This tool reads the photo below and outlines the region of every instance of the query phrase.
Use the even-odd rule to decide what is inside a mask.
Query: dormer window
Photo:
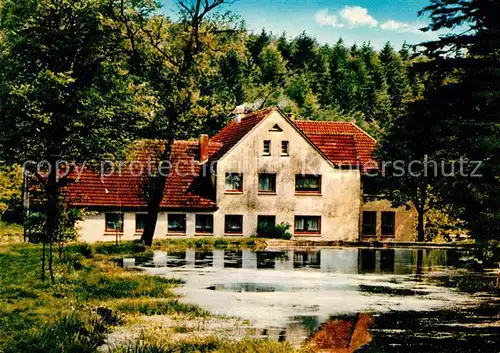
[[[282,141],[281,148],[281,155],[284,156],[289,156],[289,142],[287,141]]]
[[[263,155],[266,156],[270,156],[271,154],[271,141],[269,140],[265,140],[263,146]]]

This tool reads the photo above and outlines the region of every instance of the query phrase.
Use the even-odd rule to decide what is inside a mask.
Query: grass
[[[113,326],[134,322],[134,318],[139,315],[166,315],[192,318],[209,317],[210,313],[194,305],[180,302],[171,289],[182,284],[180,280],[146,275],[121,268],[118,260],[126,256],[149,256],[153,250],[179,250],[189,248],[213,248],[236,249],[261,246],[263,242],[255,239],[194,239],[156,241],[153,247],[147,248],[136,242],[124,242],[117,246],[111,243],[69,245],[64,249],[62,257],[55,255],[55,285],[41,281],[41,245],[14,243],[0,245],[0,353],[35,352],[61,353],[66,352],[84,353],[95,352],[104,342],[106,335]],[[117,352],[288,352],[291,348],[281,343],[255,340],[238,343],[216,339],[172,343],[164,336],[162,342],[156,340],[144,341],[127,348],[121,348]]]
[[[232,341],[221,339],[214,337],[196,338],[173,343],[172,342],[159,340],[151,343],[140,343],[136,345],[125,347],[121,347],[111,350],[111,353],[202,353],[215,352],[220,353],[278,353],[301,352],[306,351],[298,351],[294,349],[287,343],[268,340],[252,339],[244,339],[240,341]]]
[[[18,242],[22,240],[23,236],[23,228],[21,225],[0,221],[0,244],[3,243],[7,243]]]
[[[66,248],[62,258],[56,257],[56,283],[41,282],[40,269],[41,246],[28,244],[5,244],[0,246],[0,353],[31,351],[29,352],[94,352],[98,346],[102,344],[104,336],[111,326],[119,324],[136,315],[175,315],[208,316],[208,313],[193,305],[181,303],[170,289],[183,283],[180,280],[150,276],[122,269],[111,258],[119,252],[139,251],[135,244],[125,244],[117,251],[113,251],[108,247],[96,249],[82,244],[71,245]]]

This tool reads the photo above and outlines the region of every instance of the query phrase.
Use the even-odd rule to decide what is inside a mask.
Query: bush
[[[289,240],[291,239],[292,235],[288,230],[292,227],[287,223],[282,223],[277,225],[264,225],[259,228],[256,235],[257,237],[262,238],[280,239]]]

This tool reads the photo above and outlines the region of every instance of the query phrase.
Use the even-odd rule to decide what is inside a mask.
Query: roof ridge
[[[373,141],[378,142],[376,139],[369,134],[363,129],[353,122],[351,122],[352,125],[366,135],[373,140]]]
[[[296,122],[306,122],[323,123],[339,123],[350,124],[354,124],[353,122],[347,121],[328,121],[320,120],[322,121],[316,120],[297,119]]]
[[[243,114],[242,114],[243,116],[241,118],[242,120],[248,118],[252,117],[257,114],[262,114],[262,113],[275,110],[278,107],[272,106],[274,107],[270,107],[253,111]]]

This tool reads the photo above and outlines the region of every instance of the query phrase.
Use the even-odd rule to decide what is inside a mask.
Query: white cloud
[[[342,18],[347,21],[350,26],[364,26],[366,25],[374,27],[378,25],[378,21],[368,13],[368,9],[357,6],[345,6],[339,13]]]
[[[329,14],[329,13],[328,9],[322,9],[317,12],[314,17],[315,21],[322,26],[329,26],[336,27],[341,28],[339,27],[344,27],[344,24],[338,22],[338,16],[336,15]]]
[[[419,28],[425,27],[425,25],[421,23],[411,23],[413,24],[408,23],[400,22],[393,20],[388,20],[380,25],[380,28],[384,30],[391,31],[405,32],[416,33],[422,33]]]
[[[399,22],[394,20],[390,20],[380,25],[380,28],[384,30],[393,30],[395,31],[407,28],[409,27],[409,24],[407,23]]]

